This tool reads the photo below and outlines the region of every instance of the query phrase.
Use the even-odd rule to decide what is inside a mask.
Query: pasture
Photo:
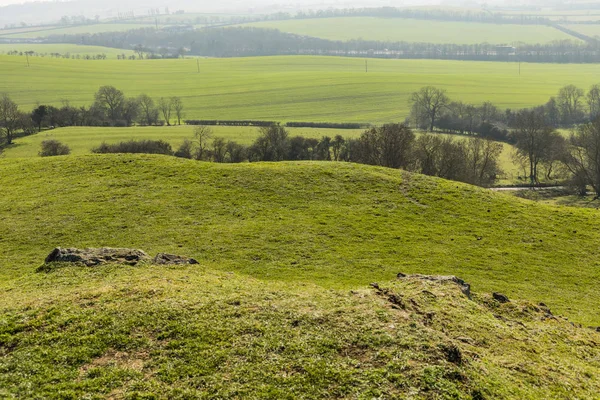
[[[495,44],[512,44],[518,42],[535,43],[547,43],[555,40],[576,39],[549,26],[535,25],[497,24],[409,19],[395,18],[352,17],[342,18],[324,18],[258,22],[245,25],[255,27],[276,29],[285,32],[327,39],[344,41],[356,39],[397,42],[401,41],[452,44],[476,44],[485,42]]]
[[[118,54],[119,55],[125,54],[127,56],[135,54],[133,50],[128,50],[96,46],[69,44],[0,44],[0,54],[5,54],[14,51],[24,52],[29,51],[33,51],[40,56],[47,56],[53,53],[57,53],[64,55],[68,53],[71,55],[91,55],[105,54],[110,59],[116,59]],[[30,58],[30,63],[33,61]]]
[[[155,24],[147,23],[98,23],[100,24],[95,24],[71,26],[59,26],[43,27],[38,30],[28,30],[1,35],[5,38],[43,38],[55,35],[91,34],[97,33],[108,32],[126,31],[130,30],[156,26]],[[0,34],[4,33],[0,30]]]
[[[26,66],[25,57],[0,55],[0,93],[6,92],[26,111],[31,110],[37,103],[59,105],[65,100],[76,106],[91,105],[95,91],[102,85],[112,85],[124,91],[128,97],[146,93],[155,98],[180,95],[184,102],[187,119],[239,119],[289,121],[384,123],[403,121],[409,112],[409,98],[412,92],[428,85],[444,88],[452,99],[476,104],[491,101],[501,108],[517,109],[543,104],[563,86],[573,84],[586,89],[599,81],[597,66],[581,64],[521,64],[521,76],[517,63],[428,60],[368,60],[368,73],[365,72],[365,59],[350,58],[294,56],[218,59],[138,60],[101,60],[97,61],[42,58],[30,59],[31,67]]]

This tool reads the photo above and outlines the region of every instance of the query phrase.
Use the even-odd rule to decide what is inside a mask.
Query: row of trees
[[[516,129],[518,122],[518,111],[507,109],[503,111],[490,102],[485,102],[479,106],[472,105],[461,101],[452,101],[445,90],[431,86],[427,86],[412,94],[409,99],[411,109],[409,120],[413,125],[421,129],[432,131],[437,128],[443,131],[464,134],[477,134],[483,136],[505,141],[509,140],[508,128]],[[554,128],[569,127],[596,119],[600,114],[600,83],[591,86],[587,93],[583,89],[570,85],[561,88],[556,97],[551,97],[547,103],[535,108],[544,119],[547,125]]]
[[[190,49],[187,54],[212,57],[228,57],[282,55],[327,55],[356,57],[444,59],[570,63],[593,63],[600,62],[600,42],[592,40],[587,42],[572,40],[565,40],[542,44],[517,43],[514,48],[489,43],[469,44],[448,44],[405,42],[389,42],[362,40],[336,41],[285,33],[277,30],[247,27],[229,27],[196,30],[187,32],[169,32],[148,28],[122,32],[112,32],[78,35],[58,35],[49,37],[47,41],[103,46],[122,49],[143,48],[145,53],[153,52],[158,55],[160,49],[167,49],[173,56],[177,56],[179,49]]]
[[[11,145],[16,134],[21,131],[25,134],[35,133],[36,128],[39,132],[44,128],[74,126],[130,126],[135,123],[142,125],[160,125],[164,123],[170,126],[172,122],[180,125],[184,116],[184,107],[182,99],[178,97],[160,98],[156,101],[146,94],[142,94],[136,97],[126,97],[123,92],[112,86],[103,86],[96,92],[93,104],[89,107],[83,106],[79,107],[71,106],[67,101],[61,108],[49,105],[39,105],[30,113],[26,113],[20,110],[18,105],[6,93],[0,96],[0,145]]]
[[[319,139],[296,136],[290,137],[289,132],[282,125],[274,125],[260,128],[260,136],[249,146],[245,146],[213,136],[210,127],[200,126],[195,129],[194,140],[186,140],[175,153],[176,156],[206,161],[223,162],[293,161],[302,160],[345,161],[395,168],[401,168],[429,175],[480,185],[487,185],[493,182],[500,172],[499,157],[503,149],[502,144],[477,138],[459,139],[427,134],[417,137],[408,126],[401,124],[388,124],[366,130],[358,139],[347,139],[339,135],[333,138],[326,136]]]

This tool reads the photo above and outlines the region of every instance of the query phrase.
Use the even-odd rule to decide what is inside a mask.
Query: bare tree
[[[7,94],[3,94],[0,100],[0,133],[3,134],[6,144],[11,145],[13,140],[15,131],[19,130],[21,119],[21,113],[19,112],[18,105],[13,101],[10,98]]]
[[[580,120],[582,116],[583,100],[584,94],[583,90],[573,85],[569,85],[560,89],[557,99],[561,110],[563,123],[568,124],[574,123]]]
[[[513,134],[518,155],[528,160],[529,168],[529,175],[532,185],[539,184],[539,165],[548,155],[548,147],[550,144],[553,136],[559,135],[555,130],[546,123],[543,113],[537,110],[522,110],[517,114],[516,121],[516,130]]]
[[[161,97],[158,102],[158,107],[161,112],[166,123],[169,127],[171,125],[170,123],[172,108],[171,100]]]
[[[171,104],[174,112],[177,119],[177,124],[181,126],[181,119],[183,118],[184,114],[184,108],[182,100],[180,97],[171,97]]]
[[[120,119],[125,101],[125,97],[122,91],[119,90],[112,86],[102,86],[95,95],[96,105],[107,113],[110,120],[114,123]]]
[[[436,88],[432,86],[427,86],[412,94],[409,101],[412,106],[412,113],[414,113],[417,120],[427,120],[428,122],[429,131],[433,131],[435,123],[443,108],[447,106],[450,102],[445,90]]]
[[[596,194],[596,197],[600,197],[600,118],[596,118],[595,120],[587,124],[579,126],[576,132],[571,134],[569,141],[568,151],[564,160],[567,167],[577,179],[578,177],[581,181],[578,186],[583,187],[581,192],[585,192],[585,186],[588,184],[592,186]]]
[[[209,154],[209,146],[210,140],[213,136],[213,132],[211,128],[207,126],[197,126],[194,130],[195,144],[195,158],[198,160],[204,160],[208,159]]]
[[[214,161],[218,163],[222,163],[226,162],[227,150],[227,142],[222,138],[218,137],[213,139],[211,149],[212,153],[212,157]]]
[[[600,116],[600,85],[596,84],[589,89],[586,97],[589,111],[590,118],[593,120]]]
[[[155,107],[153,99],[146,94],[141,94],[138,98],[138,102],[140,107],[141,117],[140,121],[146,125],[151,125],[157,122],[158,118],[158,109]]]

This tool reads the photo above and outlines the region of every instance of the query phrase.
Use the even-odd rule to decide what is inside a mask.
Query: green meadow
[[[105,54],[110,59],[116,59],[118,54],[119,55],[125,54],[127,56],[135,54],[132,50],[127,50],[112,48],[97,46],[78,45],[72,44],[0,44],[0,54],[5,54],[14,51],[24,52],[29,51],[33,51],[41,56],[47,56],[53,53],[58,53],[62,55],[69,53],[71,55],[91,55]],[[30,64],[35,60],[30,59]],[[21,57],[20,62],[24,61]]]
[[[512,63],[448,61],[436,60],[368,60],[369,73],[365,73],[365,59],[326,57],[272,57],[216,59],[140,60],[103,60],[99,61],[35,58],[28,69],[24,57],[0,56],[0,92],[6,92],[26,111],[41,103],[60,105],[65,99],[74,105],[90,105],[97,90],[101,85],[113,85],[132,97],[144,92],[155,98],[180,95],[186,107],[186,117],[192,119],[239,119],[330,122],[362,122],[379,123],[405,120],[409,110],[408,100],[411,93],[426,85],[432,85],[446,89],[450,98],[476,104],[491,101],[500,107],[520,108],[543,104],[564,85],[573,84],[586,89],[599,81],[597,66],[580,64],[522,64],[520,76],[518,64]]]
[[[142,140],[147,139],[168,141],[175,149],[186,139],[194,139],[194,126],[181,125],[181,126],[108,128],[100,127],[72,127],[43,131],[37,134],[17,139],[14,145],[6,149],[5,156],[9,158],[24,158],[37,156],[40,149],[42,141],[51,139],[58,140],[69,146],[75,155],[90,154],[92,148],[104,142],[109,143],[114,143],[131,140]],[[241,144],[250,145],[259,135],[259,128],[253,127],[210,126],[213,136],[235,141]],[[348,130],[313,128],[287,128],[291,136],[299,135],[309,138],[319,139],[324,136],[333,137],[338,134],[348,138],[357,138],[364,130]]]
[[[377,398],[452,399],[533,399],[594,398],[600,389],[599,334],[588,326],[600,326],[598,248],[598,210],[543,205],[468,185],[385,168],[334,162],[304,162],[217,164],[150,155],[73,155],[64,157],[0,160],[0,393],[5,398],[81,399],[186,399]],[[195,257],[200,264],[175,266],[44,264],[44,258],[55,246],[80,248],[105,246],[140,248],[152,255],[165,252]],[[473,286],[470,299],[452,282],[440,283],[411,278],[395,279],[397,272],[460,276]],[[501,305],[490,293],[503,292],[511,301]]]
[[[523,42],[535,44],[568,39],[579,40],[549,26],[537,25],[498,24],[442,21],[427,21],[415,19],[363,17],[345,17],[343,18],[323,18],[260,22],[243,25],[264,28],[278,29],[280,31],[326,39],[345,41],[355,39],[396,42],[400,41],[453,44],[475,44],[479,43],[508,44]]]
[[[38,30],[28,30],[4,34],[4,31],[0,31],[1,36],[7,38],[42,38],[57,35],[90,34],[108,32],[126,31],[136,29],[151,27],[155,27],[155,24],[145,23],[147,24],[121,23],[103,23],[99,24],[95,24],[63,27],[62,26],[44,27]]]
[[[600,24],[564,24],[565,27],[572,30],[591,37],[595,38],[600,36]],[[596,15],[597,19],[600,20],[600,15]]]
[[[43,131],[37,134],[16,139],[14,144],[6,149],[1,157],[12,158],[24,158],[37,157],[44,140],[57,140],[69,146],[72,155],[81,155],[90,154],[92,149],[104,142],[109,143],[115,143],[132,140],[163,140],[169,142],[175,150],[186,139],[194,140],[194,126],[183,126],[159,127],[133,127],[119,128],[97,127],[69,127]],[[259,128],[249,127],[211,126],[212,136],[234,141],[241,144],[249,145],[260,135]],[[365,130],[312,128],[286,128],[291,136],[301,136],[318,139],[324,136],[334,137],[338,134],[347,139],[356,138]],[[510,184],[517,183],[517,178],[521,173],[518,168],[513,162],[512,155],[515,151],[513,146],[503,143],[504,149],[500,157],[500,163],[503,173],[499,184]],[[436,133],[436,135],[449,136],[460,140],[464,137]]]

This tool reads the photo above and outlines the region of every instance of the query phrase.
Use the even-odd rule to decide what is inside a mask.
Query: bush
[[[66,155],[70,154],[70,148],[66,145],[57,140],[44,140],[41,145],[41,150],[38,154],[42,157]]]
[[[173,155],[173,151],[170,144],[161,140],[156,141],[154,140],[148,140],[134,141],[129,141],[112,144],[103,143],[99,146],[91,150],[95,153],[105,154],[110,153],[135,153],[156,154]]]

